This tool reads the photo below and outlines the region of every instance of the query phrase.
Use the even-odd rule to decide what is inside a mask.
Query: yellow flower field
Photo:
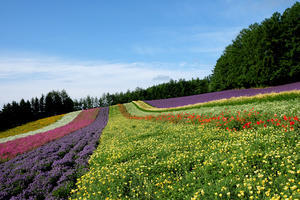
[[[71,199],[185,199],[295,199],[300,191],[298,178],[300,173],[298,161],[299,135],[296,131],[289,131],[285,132],[271,127],[254,130],[250,129],[233,132],[210,127],[127,119],[120,112],[117,106],[111,106],[109,116],[109,121],[101,136],[100,144],[89,160],[90,170],[77,181],[76,188],[71,191]]]

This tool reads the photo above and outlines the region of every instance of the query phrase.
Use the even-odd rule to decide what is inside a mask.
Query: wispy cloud
[[[181,67],[183,63],[120,63],[114,62],[92,61],[87,62],[81,61],[70,61],[62,59],[45,57],[25,58],[16,58],[12,57],[0,57],[0,94],[0,104],[7,103],[13,100],[19,100],[22,98],[28,99],[32,97],[39,96],[43,93],[45,94],[53,89],[57,90],[66,89],[72,98],[79,98],[87,95],[98,96],[105,92],[111,93],[135,89],[137,87],[145,88],[157,83],[159,81],[166,81],[170,79],[177,79],[182,78],[189,79],[199,77],[201,78],[211,73],[203,64],[203,66],[193,63],[184,63],[185,68]]]

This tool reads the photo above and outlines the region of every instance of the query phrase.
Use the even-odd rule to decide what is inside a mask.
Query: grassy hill
[[[121,104],[97,110],[89,110],[79,114],[70,124],[76,129],[66,132],[65,136],[49,141],[38,147],[23,152],[7,161],[0,164],[0,199],[20,198],[25,199],[182,199],[296,199],[300,191],[299,184],[299,145],[300,123],[299,119],[300,101],[300,92],[296,91],[285,92],[247,97],[237,97],[174,108],[156,108],[144,102]],[[0,145],[0,151],[7,149]],[[81,129],[80,124],[88,124]],[[59,132],[60,126],[53,133]]]

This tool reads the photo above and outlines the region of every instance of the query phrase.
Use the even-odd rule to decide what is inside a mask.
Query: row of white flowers
[[[76,118],[81,111],[74,111],[76,112],[71,112],[65,115],[59,120],[54,123],[42,128],[32,131],[31,131],[21,134],[0,139],[0,143],[2,143],[13,140],[20,138],[26,137],[27,136],[36,134],[48,131],[65,125],[69,123]]]

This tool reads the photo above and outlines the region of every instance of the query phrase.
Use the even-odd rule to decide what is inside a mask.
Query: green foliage
[[[291,8],[286,9],[282,15],[279,13],[274,13],[271,18],[266,19],[260,24],[256,24],[250,25],[247,29],[243,29],[231,44],[227,46],[222,56],[218,59],[211,78],[211,91],[245,87],[243,88],[277,85],[292,82],[299,81],[300,73],[300,3],[296,2]]]
[[[53,90],[46,95],[45,102],[45,110],[47,114],[53,115],[70,112],[73,111],[74,104],[73,101],[68,95],[65,90],[62,90],[61,92]]]
[[[74,183],[70,181],[68,182],[67,182],[63,185],[59,187],[52,192],[52,195],[58,199],[67,199],[71,190],[74,186]]]

